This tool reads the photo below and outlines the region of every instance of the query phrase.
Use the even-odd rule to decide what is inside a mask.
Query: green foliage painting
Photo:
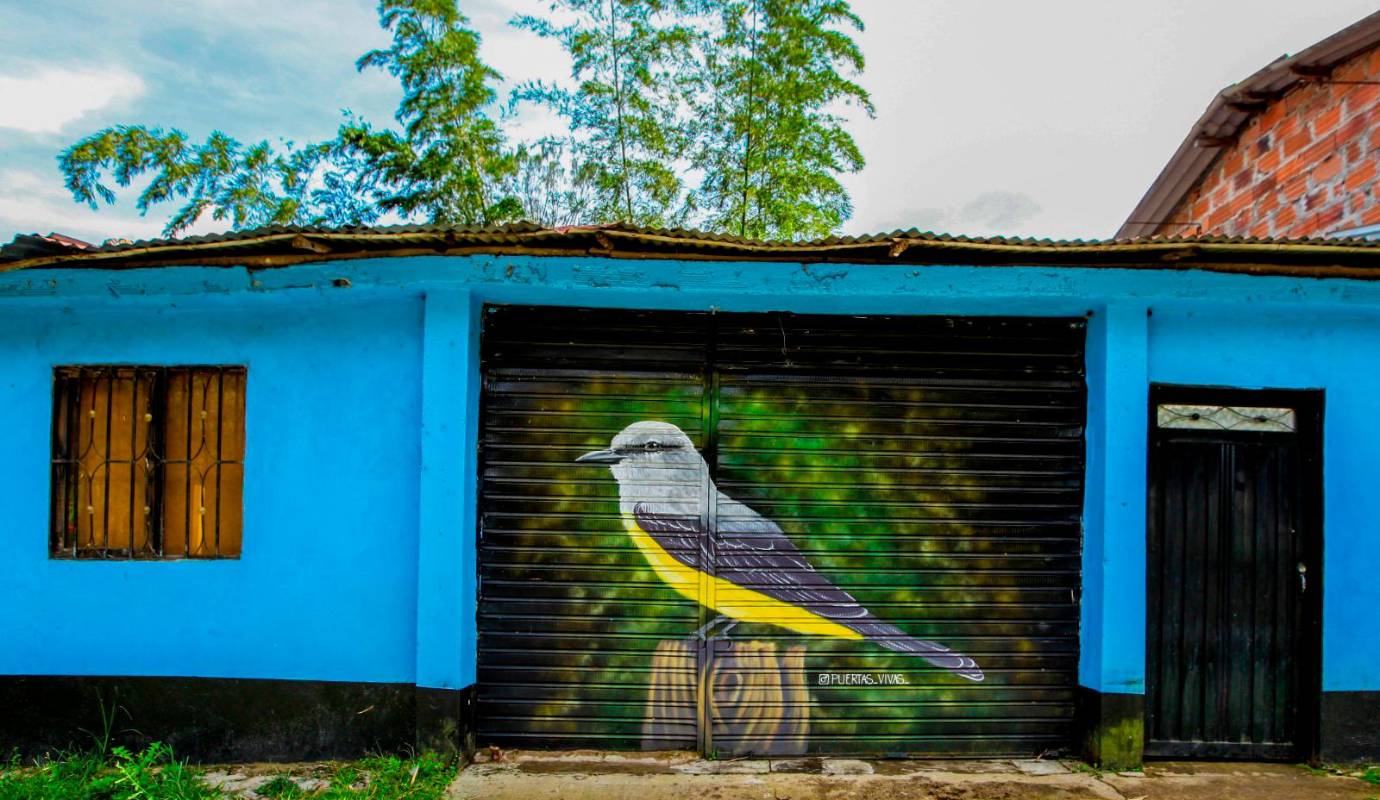
[[[955,334],[936,323],[886,324],[830,322],[831,330],[810,330],[814,320],[767,315],[642,315],[653,332],[605,311],[601,329],[582,330],[584,317],[556,318],[534,342],[517,310],[492,310],[486,336],[504,355],[488,363],[480,657],[481,738],[543,746],[707,747],[722,753],[831,752],[949,754],[1031,753],[1059,745],[1070,728],[1076,651],[1082,401],[1081,328],[1065,321]],[[668,449],[704,454],[722,495],[709,506],[667,499],[684,478],[650,474],[630,489],[614,458],[645,458],[652,441],[661,460]],[[658,542],[682,564],[710,564],[695,590],[678,587],[628,525],[629,515],[642,527],[649,508],[663,511]],[[717,578],[784,598],[845,623],[833,636],[764,601],[744,611]],[[872,613],[846,622],[848,600]],[[808,561],[814,575],[781,560]]]

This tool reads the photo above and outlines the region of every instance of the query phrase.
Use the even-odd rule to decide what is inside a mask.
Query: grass
[[[217,800],[232,797],[205,783],[202,770],[178,761],[169,747],[155,743],[137,754],[116,746],[105,756],[99,750],[83,753],[72,753],[31,765],[21,764],[18,759],[0,763],[0,800]],[[455,774],[454,764],[428,753],[416,758],[374,757],[352,762],[331,764],[313,771],[313,781],[300,783],[285,772],[272,777],[255,789],[258,797],[295,800],[299,798],[392,800],[431,800],[441,797]],[[304,790],[303,784],[315,787]]]
[[[1317,775],[1339,775],[1353,777],[1373,786],[1380,786],[1380,765],[1372,765],[1360,767],[1349,765],[1320,764],[1322,765],[1303,765],[1308,772]],[[1366,800],[1380,800],[1380,796],[1371,796]]]
[[[1357,777],[1361,780],[1369,784],[1376,786],[1380,786],[1380,766],[1370,766],[1363,769]],[[1367,800],[1380,800],[1380,797],[1372,797]]]
[[[1322,763],[1320,764],[1305,764],[1301,765],[1308,772],[1315,775],[1337,775],[1354,777],[1372,785],[1380,786],[1380,765],[1367,765]]]
[[[1061,763],[1075,773],[1086,774],[1099,778],[1104,774],[1111,772],[1122,772],[1143,773],[1143,767],[1137,766],[1119,770],[1100,767],[1079,759],[1059,759]]]

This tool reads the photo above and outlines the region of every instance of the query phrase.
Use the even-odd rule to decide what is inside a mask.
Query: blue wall
[[[1089,323],[1086,360],[1088,391],[1087,457],[1085,491],[1082,616],[1079,683],[1107,693],[1144,693],[1145,660],[1145,604],[1146,590],[1145,489],[1148,398],[1146,373],[1148,344],[1145,306],[1118,300],[1102,306]]]
[[[442,688],[468,685],[474,676],[474,439],[477,422],[477,310],[486,302],[828,313],[1090,315],[1088,352],[1089,412],[1081,683],[1106,692],[1144,690],[1146,390],[1150,381],[1327,390],[1324,679],[1326,689],[1380,689],[1380,640],[1368,635],[1370,610],[1380,606],[1380,583],[1369,578],[1380,552],[1370,521],[1380,517],[1380,493],[1368,489],[1380,432],[1368,413],[1380,376],[1369,354],[1380,351],[1380,287],[1372,283],[1265,278],[1178,271],[765,264],[478,256],[364,260],[251,272],[237,268],[38,271],[0,275],[0,498],[9,512],[1,529],[0,628],[8,633],[0,673],[146,674],[417,682]],[[111,361],[248,363],[249,376],[244,558],[238,561],[183,563],[77,563],[47,560],[46,529],[51,366]]]
[[[1380,639],[1375,634],[1380,595],[1380,481],[1380,321],[1373,315],[1348,314],[1344,309],[1320,315],[1279,312],[1253,314],[1247,309],[1232,309],[1208,315],[1190,310],[1157,312],[1151,321],[1150,378],[1158,382],[1189,384],[1220,384],[1256,388],[1324,388],[1324,559],[1323,690],[1380,690]]]
[[[421,303],[414,297],[373,303],[202,302],[192,310],[142,298],[76,311],[74,307],[6,308],[0,341],[0,475],[5,513],[0,528],[0,632],[0,674],[175,675],[413,681],[417,582]],[[248,365],[243,557],[239,560],[146,562],[49,560],[46,539],[53,364],[84,363],[239,363]]]

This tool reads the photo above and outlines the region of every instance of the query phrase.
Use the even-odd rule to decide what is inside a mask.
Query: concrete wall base
[[[1139,694],[1105,693],[1080,686],[1077,710],[1077,729],[1081,756],[1091,764],[1110,771],[1119,771],[1141,767],[1143,761],[1145,709],[1144,696]]]
[[[416,687],[411,684],[160,677],[0,676],[0,752],[27,757],[106,744],[141,748],[156,740],[169,744],[178,758],[201,762],[289,761],[352,758],[379,752],[432,751],[469,756],[473,751],[474,688],[455,690]]]

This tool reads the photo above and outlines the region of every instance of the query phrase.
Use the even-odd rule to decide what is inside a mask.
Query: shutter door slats
[[[696,668],[693,658],[657,657],[663,641],[683,639],[699,626],[699,610],[656,579],[640,553],[631,546],[618,511],[618,489],[605,468],[574,464],[580,454],[607,446],[611,435],[630,422],[651,417],[671,421],[698,438],[704,405],[705,323],[689,316],[551,309],[491,309],[485,318],[482,507],[480,557],[479,715],[485,740],[530,747],[640,748],[653,733],[658,747],[694,748],[697,738],[694,694],[657,697],[658,722],[654,731],[643,726],[650,689],[671,679],[692,687]]]
[[[722,754],[852,753],[935,755],[1027,755],[1069,744],[1076,673],[1085,400],[1081,319],[808,317],[774,314],[693,314],[507,307],[487,310],[485,322],[479,705],[480,740],[534,747],[705,747]],[[630,541],[618,512],[618,487],[606,468],[572,464],[582,452],[603,448],[624,425],[658,419],[678,425],[708,459],[719,489],[752,511],[715,510],[717,530],[752,523],[757,513],[775,522],[813,568],[887,623],[973,657],[986,677],[980,684],[879,644],[795,633],[774,624],[783,612],[766,610],[703,647],[687,637],[716,615],[666,588]],[[719,565],[716,577],[767,592],[793,575]],[[861,674],[888,684],[839,685]],[[743,533],[743,542],[769,542],[774,533]],[[710,687],[701,704],[695,686]],[[681,543],[687,560],[697,545]]]
[[[717,476],[722,489],[780,525],[811,564],[883,620],[973,657],[986,675],[982,684],[966,681],[910,655],[893,653],[874,643],[801,636],[778,628],[742,630],[739,636],[770,642],[778,667],[781,653],[803,648],[805,696],[785,694],[757,707],[743,708],[735,687],[757,675],[756,668],[733,660],[738,641],[716,643],[717,658],[735,666],[711,705],[712,744],[722,752],[877,752],[940,755],[1027,753],[1066,742],[1072,714],[1072,687],[1077,658],[1078,519],[1080,514],[1083,404],[1081,326],[1062,321],[778,317],[776,326],[750,321],[721,329],[715,354],[718,370]],[[822,675],[904,681],[904,686],[818,686]],[[964,553],[974,536],[988,536],[986,552]],[[1040,598],[1021,593],[1045,587],[1057,589]]]

